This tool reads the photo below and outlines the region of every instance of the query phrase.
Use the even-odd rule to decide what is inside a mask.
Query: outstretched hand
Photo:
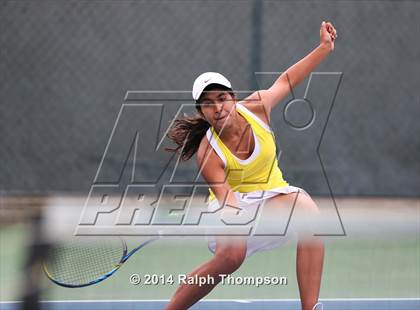
[[[321,25],[320,32],[320,44],[323,45],[327,46],[331,51],[334,50],[334,42],[335,40],[338,36],[336,29],[333,27],[332,23],[323,21]]]

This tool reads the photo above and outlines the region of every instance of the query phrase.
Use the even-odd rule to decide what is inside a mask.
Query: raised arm
[[[326,57],[334,48],[334,42],[337,37],[337,32],[330,22],[322,22],[320,30],[320,44],[306,56],[295,64],[290,67],[280,75],[270,88],[266,90],[259,91],[259,96],[261,97],[266,113],[270,113],[272,108],[277,104],[297,85],[314,70],[315,67],[323,61]]]

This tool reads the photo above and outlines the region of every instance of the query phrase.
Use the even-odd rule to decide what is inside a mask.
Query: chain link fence
[[[177,161],[162,149],[170,144],[167,140],[158,145],[171,121],[183,104],[193,104],[192,99],[188,93],[196,76],[205,71],[219,71],[230,79],[236,91],[248,91],[268,87],[278,74],[308,54],[319,42],[319,27],[323,20],[331,20],[339,33],[334,52],[272,112],[271,121],[278,143],[279,162],[287,181],[316,195],[363,195],[420,196],[420,126],[419,117],[420,47],[417,39],[420,35],[420,3],[416,1],[126,1],[76,1],[0,1],[0,26],[2,30],[0,53],[0,127],[2,146],[0,156],[2,167],[0,178],[1,189],[4,195],[15,194],[57,193],[86,194],[94,181],[109,141],[111,147],[101,166],[115,176],[120,174],[128,157],[127,166],[133,168],[131,148],[137,130],[139,149],[151,149],[136,161],[136,176],[142,180],[156,180],[157,184],[167,184]],[[197,171],[195,160],[177,165],[174,181],[193,181]],[[128,91],[167,91],[150,99],[147,93],[125,101]],[[128,104],[149,105],[154,107],[129,113]],[[298,130],[289,124],[303,124],[313,118],[313,123],[304,130]],[[128,133],[128,137],[112,140],[114,125],[118,133]],[[194,113],[194,107],[187,107],[181,112]],[[311,102],[315,115],[311,111],[307,102]]]

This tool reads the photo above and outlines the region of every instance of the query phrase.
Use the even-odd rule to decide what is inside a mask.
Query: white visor
[[[213,84],[218,84],[231,88],[231,84],[228,79],[219,73],[215,72],[205,72],[196,78],[193,85],[192,95],[194,100],[198,100],[200,97],[203,91],[208,85]]]

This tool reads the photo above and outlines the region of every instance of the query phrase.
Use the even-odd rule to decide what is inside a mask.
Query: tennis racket
[[[43,264],[43,268],[46,275],[51,281],[58,285],[69,288],[77,288],[84,287],[96,284],[110,277],[135,253],[148,244],[160,238],[161,236],[153,237],[143,242],[138,246],[130,251],[128,251],[127,244],[122,238],[116,237],[93,237],[75,237],[70,241],[52,247],[48,252],[47,260]]]

